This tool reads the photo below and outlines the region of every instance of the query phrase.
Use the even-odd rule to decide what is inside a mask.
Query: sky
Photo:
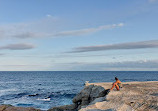
[[[158,71],[158,0],[0,0],[0,67],[0,71]]]

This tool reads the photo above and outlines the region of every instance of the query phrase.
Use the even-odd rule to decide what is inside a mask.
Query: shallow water
[[[114,81],[114,77],[117,76],[120,80],[124,82],[131,81],[158,81],[158,72],[137,72],[133,71],[129,72],[127,71],[123,72],[111,71],[76,71],[68,72],[70,71],[60,71],[62,72],[54,71],[37,71],[23,72],[19,71],[9,72],[5,71],[7,72],[0,72],[1,77],[0,84],[0,104],[11,104],[15,106],[29,107],[33,107],[38,108],[45,110],[50,108],[54,106],[64,105],[71,104],[72,102],[72,98],[83,88],[85,81],[96,82],[110,82]]]

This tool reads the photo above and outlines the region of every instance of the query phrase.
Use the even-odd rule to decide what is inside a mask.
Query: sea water
[[[94,82],[112,82],[114,81],[114,77],[117,76],[120,80],[124,82],[131,81],[158,81],[158,72],[141,71],[135,72],[137,71],[123,71],[125,72],[117,71],[28,71],[30,72],[24,71],[14,71],[10,72],[6,71],[1,71],[0,74],[0,104],[10,104],[14,106],[40,108],[38,109],[46,110],[52,107],[57,106],[71,104],[72,102],[72,98],[83,89],[85,81]]]

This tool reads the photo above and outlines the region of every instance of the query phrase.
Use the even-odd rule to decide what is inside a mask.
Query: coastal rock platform
[[[123,84],[123,88],[119,91],[115,90],[108,92],[112,85],[112,83],[87,83],[85,84],[85,88],[78,94],[73,98],[73,104],[68,106],[69,105],[58,107],[52,108],[48,111],[158,111],[158,81],[150,81],[146,82],[124,82]]]
[[[80,109],[79,111],[158,111],[158,81],[149,81],[147,82],[124,82],[123,84],[123,88],[119,91],[114,90],[109,92],[109,94],[105,96],[105,101],[99,102],[94,103],[96,104],[89,105],[85,108]],[[87,85],[95,85],[105,87],[103,88],[107,89],[111,88],[111,83],[90,83]]]
[[[74,97],[72,101],[73,103],[74,104],[62,106],[50,108],[48,111],[158,111],[158,81],[149,81],[147,82],[123,82],[123,89],[122,87],[120,91],[118,91],[114,89],[113,91],[109,91],[112,85],[112,83],[86,83],[84,89]],[[30,108],[16,107],[9,105],[1,105],[0,107],[0,111],[41,111],[38,109]]]

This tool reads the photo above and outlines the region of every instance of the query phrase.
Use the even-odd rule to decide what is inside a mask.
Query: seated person
[[[109,90],[113,90],[113,89],[115,86],[117,90],[119,91],[121,87],[122,89],[122,85],[120,80],[116,77],[115,78],[116,82],[114,82],[111,89]]]

